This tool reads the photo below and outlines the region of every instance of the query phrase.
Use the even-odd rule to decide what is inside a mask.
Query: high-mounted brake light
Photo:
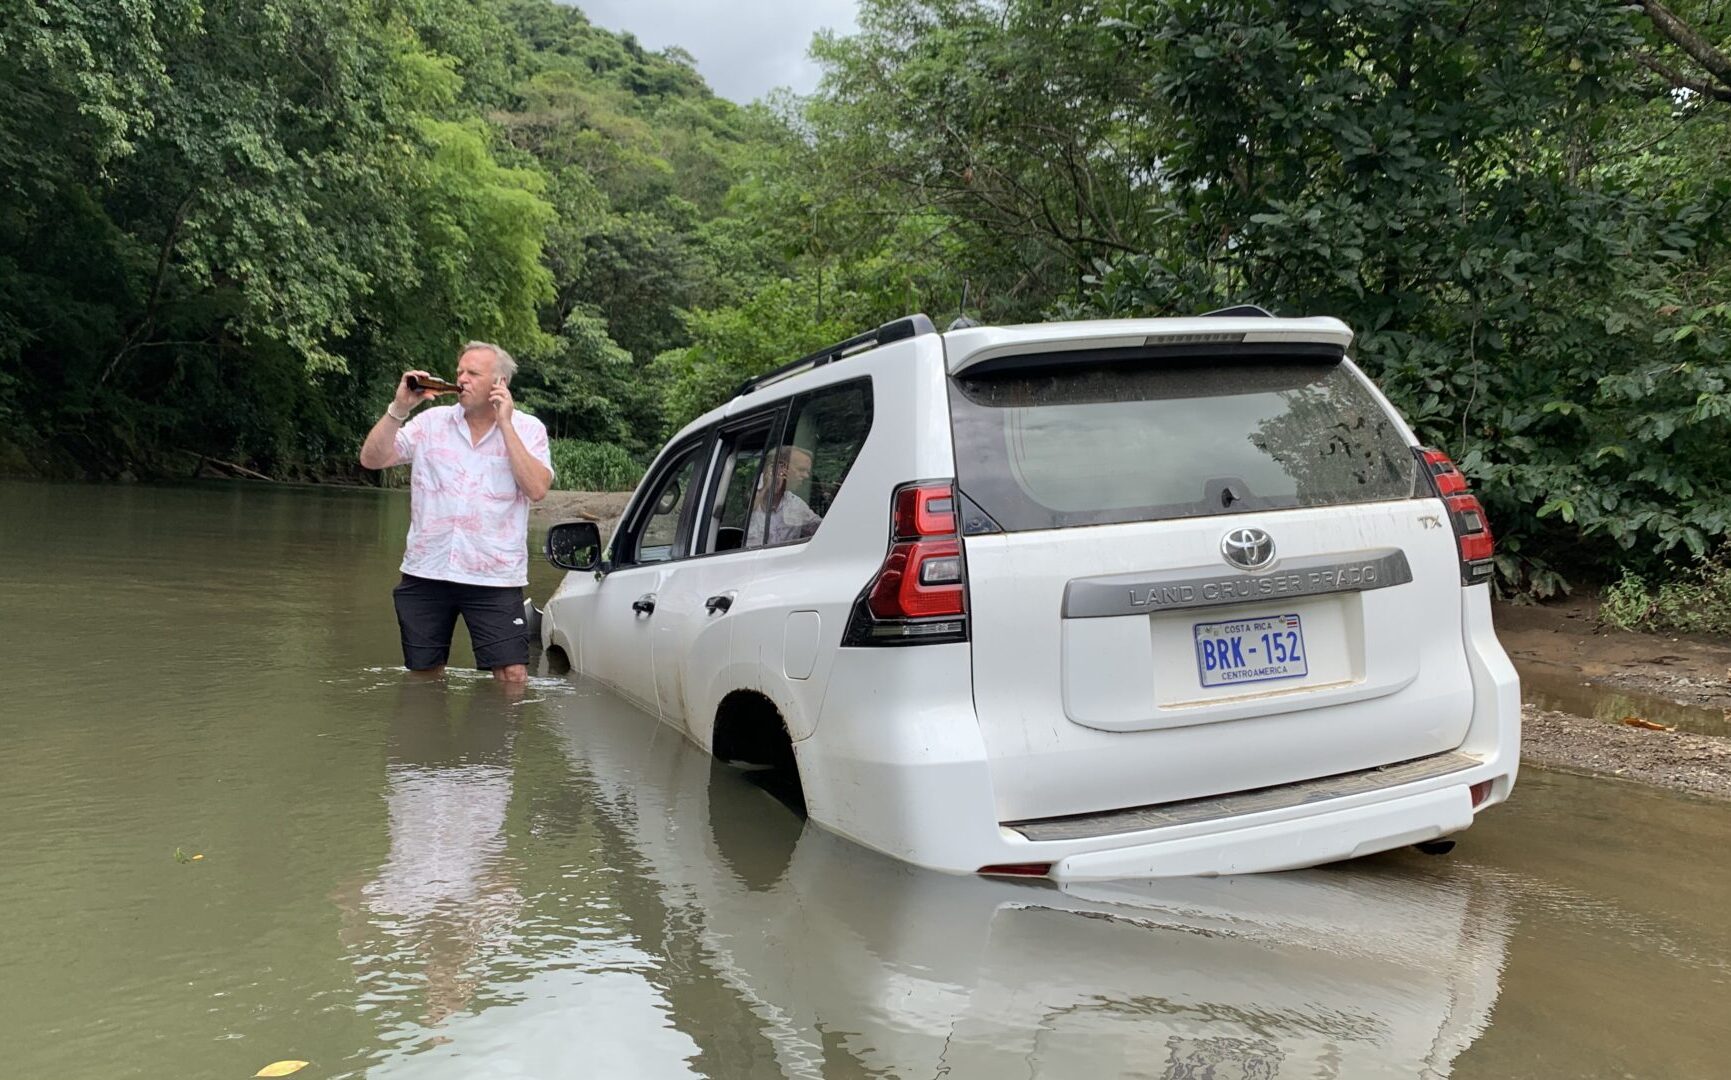
[[[1435,493],[1445,504],[1457,541],[1463,585],[1469,585],[1490,580],[1494,572],[1494,538],[1482,506],[1477,498],[1470,493],[1467,479],[1443,451],[1430,448],[1418,448],[1415,453]]]
[[[855,604],[843,640],[843,646],[906,645],[961,641],[967,639],[965,562],[958,533],[953,484],[947,480],[903,485],[892,496],[890,545],[884,561]]]

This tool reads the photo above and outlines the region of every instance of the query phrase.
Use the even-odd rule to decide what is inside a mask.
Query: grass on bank
[[[568,439],[552,439],[550,445],[555,474],[555,489],[563,490],[613,492],[632,490],[642,477],[645,468],[619,445]]]
[[[1731,552],[1723,552],[1669,581],[1652,585],[1630,571],[1603,593],[1599,618],[1606,624],[1633,631],[1731,635]]]

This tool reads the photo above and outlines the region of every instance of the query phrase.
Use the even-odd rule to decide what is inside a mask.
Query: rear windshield
[[[1412,498],[1418,469],[1401,431],[1359,379],[1339,360],[1252,358],[1128,359],[1027,368],[952,380],[951,405],[959,487],[1004,528],[1012,531]]]

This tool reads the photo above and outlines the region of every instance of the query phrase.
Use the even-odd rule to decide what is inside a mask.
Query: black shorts
[[[405,664],[410,670],[427,670],[447,664],[457,615],[462,615],[473,645],[477,669],[485,670],[528,662],[529,642],[521,588],[474,585],[405,575],[393,591]]]

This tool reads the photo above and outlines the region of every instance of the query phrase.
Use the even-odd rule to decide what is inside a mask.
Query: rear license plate
[[[1201,686],[1208,687],[1294,678],[1305,676],[1308,670],[1300,617],[1294,613],[1286,615],[1194,624],[1194,635]]]

